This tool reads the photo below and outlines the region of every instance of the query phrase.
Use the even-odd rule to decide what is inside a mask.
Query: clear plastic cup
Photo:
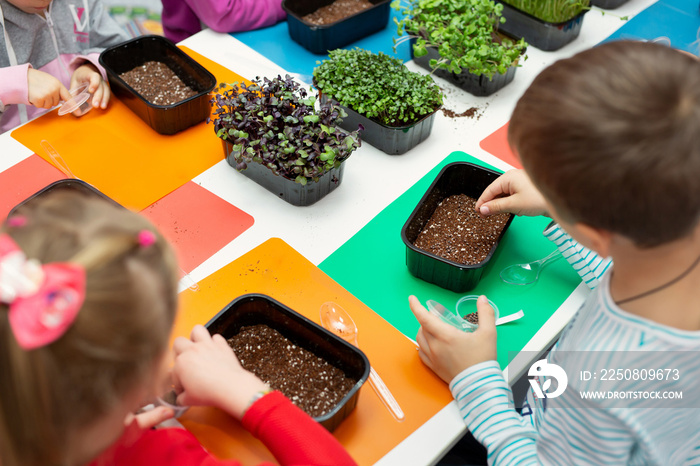
[[[87,113],[92,109],[92,95],[88,91],[89,84],[86,83],[69,91],[72,97],[61,105],[58,111],[59,117],[69,113],[70,113],[77,117],[81,117]]]
[[[178,418],[188,410],[190,406],[177,405],[177,396],[174,390],[169,392],[168,392],[161,396],[157,397],[157,405],[166,407],[171,408],[174,412],[174,418]]]
[[[478,323],[476,324],[468,321],[468,315],[477,313],[477,301],[479,297],[478,295],[468,295],[459,299],[456,304],[456,310],[459,317],[463,320],[466,330],[472,332],[478,328]],[[499,310],[494,302],[487,298],[489,303],[494,310],[495,320],[499,320]]]

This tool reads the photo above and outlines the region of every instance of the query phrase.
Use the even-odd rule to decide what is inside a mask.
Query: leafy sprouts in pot
[[[256,78],[249,86],[244,83],[220,84],[219,91],[211,101],[215,108],[213,123],[218,137],[229,142],[233,146],[229,156],[235,158],[237,170],[244,170],[250,162],[264,165],[276,174],[305,185],[310,181],[318,181],[319,177],[331,170],[340,166],[360,144],[358,131],[347,133],[337,127],[346,115],[336,101],[331,99],[315,109],[316,97],[308,95],[307,91],[289,76],[272,78]]]
[[[543,21],[551,23],[560,23],[568,21],[581,13],[582,11],[590,9],[590,0],[502,0],[502,1]]]
[[[434,69],[442,69],[459,75],[463,69],[477,76],[485,76],[490,79],[496,74],[505,74],[510,67],[519,65],[519,60],[527,58],[524,55],[527,45],[523,39],[516,41],[498,34],[498,25],[506,20],[502,16],[503,5],[490,0],[395,0],[392,4],[393,8],[401,11],[405,15],[400,21],[396,19],[399,37],[405,31],[408,35],[394,40],[395,46],[404,41],[414,39],[413,51],[415,57],[427,56],[428,48],[435,48],[440,56],[440,60],[430,59],[430,67]]]
[[[314,85],[322,92],[338,100],[340,104],[350,108],[367,117],[387,126],[403,126],[415,122],[437,110],[442,104],[442,94],[439,87],[430,76],[411,71],[400,60],[382,53],[374,54],[366,50],[356,48],[351,50],[339,49],[329,52],[329,58],[321,62],[314,70]]]

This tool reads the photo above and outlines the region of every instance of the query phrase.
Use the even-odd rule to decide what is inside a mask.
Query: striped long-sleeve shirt
[[[537,464],[600,464],[679,465],[700,464],[700,390],[696,387],[700,381],[700,332],[680,331],[630,314],[619,308],[611,298],[609,288],[609,259],[602,259],[576,243],[555,225],[545,232],[594,290],[566,328],[546,360],[566,370],[568,387],[557,397],[539,399],[531,389],[521,415],[515,411],[512,393],[496,361],[485,362],[465,370],[451,381],[450,388],[466,424],[476,439],[486,446],[490,464],[506,465]],[[545,385],[549,377],[534,377],[545,394],[555,391]],[[592,393],[619,398],[594,399]],[[649,399],[654,396],[676,396],[676,399]]]

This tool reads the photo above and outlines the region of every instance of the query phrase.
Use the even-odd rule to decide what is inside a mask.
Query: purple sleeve
[[[167,37],[176,42],[180,41],[201,30],[200,23],[217,32],[224,33],[245,31],[270,26],[285,19],[286,14],[281,7],[281,0],[163,0],[163,13],[162,18],[164,30]]]

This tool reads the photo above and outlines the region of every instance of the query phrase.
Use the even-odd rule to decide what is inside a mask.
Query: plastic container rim
[[[148,106],[157,109],[169,109],[174,108],[201,97],[204,94],[210,94],[212,90],[216,87],[217,82],[214,75],[195,60],[184,52],[178,47],[163,37],[156,35],[146,35],[133,38],[108,48],[103,51],[100,55],[100,64],[111,74],[112,78],[118,81],[130,90],[133,95],[137,97]],[[114,50],[118,49],[131,43],[146,40],[152,40],[164,42],[168,48],[170,48],[178,54],[191,61],[192,65],[199,70],[210,77],[213,82],[211,88],[205,90],[174,104],[166,105],[160,105],[150,102],[123,80],[118,73],[114,72],[110,66],[103,62],[102,55]]]

